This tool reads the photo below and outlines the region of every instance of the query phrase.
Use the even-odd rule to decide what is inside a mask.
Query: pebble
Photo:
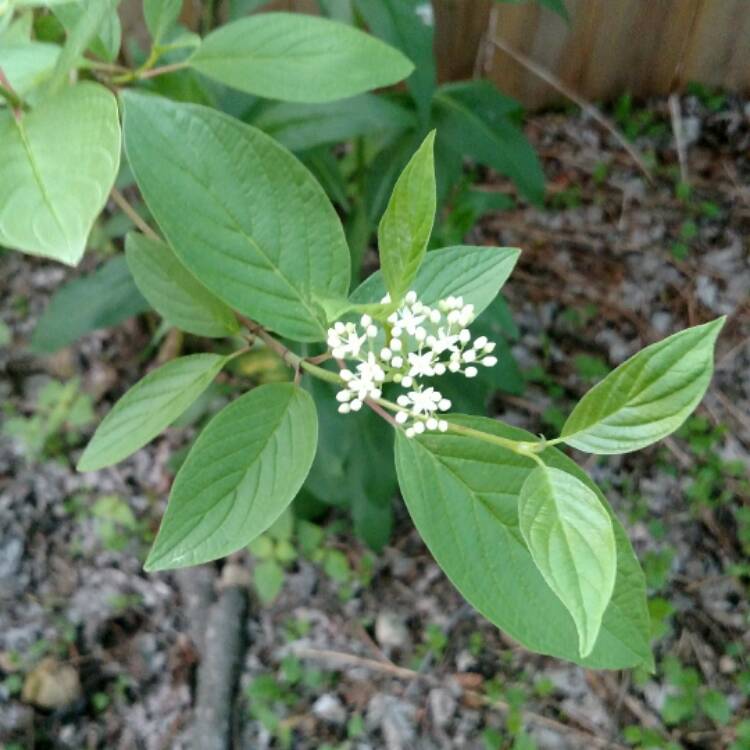
[[[381,646],[394,647],[403,647],[409,642],[410,638],[408,629],[403,618],[391,611],[386,610],[379,613],[376,620],[375,629],[375,636],[378,642]]]
[[[318,718],[335,725],[342,725],[346,722],[347,716],[346,710],[337,696],[328,693],[320,696],[313,705],[312,710],[313,714]]]
[[[434,688],[429,691],[428,701],[430,713],[434,722],[439,728],[443,728],[449,724],[454,715],[456,708],[456,700],[450,691],[444,688]]]

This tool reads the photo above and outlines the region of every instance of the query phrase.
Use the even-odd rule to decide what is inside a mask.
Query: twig
[[[115,187],[113,187],[110,194],[114,202],[143,234],[155,240],[160,240],[159,236],[145,221],[137,212],[121,192]]]
[[[183,69],[188,68],[187,63],[183,62],[174,63],[158,67],[145,71],[138,76],[139,79],[148,79],[156,77]]]
[[[681,180],[683,184],[689,184],[689,177],[687,159],[687,152],[681,113],[679,95],[675,92],[670,95],[668,99],[668,104],[678,160],[679,164]]]
[[[504,41],[496,37],[491,40],[492,44],[512,58],[539,78],[554,88],[564,96],[572,101],[598,123],[612,134],[630,156],[649,181],[653,181],[651,172],[638,152],[611,120],[601,113],[600,110],[583,98],[549,71],[538,64],[522,53],[512,48]]]
[[[353,666],[411,681],[420,680],[432,685],[439,685],[443,682],[437,677],[385,662],[342,652],[314,649],[303,647],[293,647],[292,652],[299,658],[325,662],[336,668],[344,669]],[[577,737],[584,744],[580,747],[590,747],[594,746],[611,750],[627,750],[624,746],[610,741],[587,731],[576,729],[556,720],[528,710],[523,710],[522,715],[527,722],[539,725],[560,733]],[[510,704],[500,699],[491,699],[479,692],[463,688],[463,693],[488,706],[493,707],[507,714],[511,709]]]
[[[368,398],[364,402],[370,409],[381,417],[389,423],[396,429],[398,425],[393,417],[387,412],[378,404]]]

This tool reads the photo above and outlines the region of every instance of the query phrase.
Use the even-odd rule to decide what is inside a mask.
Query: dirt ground
[[[183,574],[145,574],[141,568],[149,537],[159,523],[175,468],[170,456],[188,443],[195,430],[175,428],[115,468],[79,476],[72,466],[95,423],[64,427],[59,446],[36,461],[29,461],[20,438],[0,434],[0,738],[6,748],[106,748],[110,750],[188,748],[195,730],[198,664],[222,638],[239,674],[232,721],[236,747],[353,748],[573,749],[639,747],[750,748],[750,644],[747,587],[750,580],[750,252],[750,103],[688,95],[682,101],[690,191],[682,187],[667,106],[662,99],[617,115],[652,168],[647,178],[611,136],[578,112],[532,117],[526,129],[541,154],[551,193],[546,208],[519,206],[487,217],[468,234],[469,243],[520,246],[525,252],[505,292],[520,332],[512,350],[529,383],[523,396],[497,396],[493,406],[498,417],[538,433],[553,429],[567,409],[596,379],[642,346],[689,325],[728,315],[718,347],[716,377],[695,420],[661,445],[636,454],[602,459],[579,456],[606,491],[646,567],[655,635],[656,672],[596,673],[523,651],[466,605],[431,559],[396,498],[396,527],[390,544],[377,556],[356,541],[342,515],[325,530],[326,564],[298,554],[288,565],[280,595],[264,606],[245,580],[258,559],[242,554],[229,563]],[[56,287],[77,272],[17,254],[0,254],[0,313],[12,340],[0,352],[3,419],[32,416],[49,381],[79,378],[98,416],[147,369],[150,334],[143,321],[131,320],[116,329],[93,333],[53,357],[34,357],[25,347],[36,320]],[[478,189],[506,189],[504,181],[487,174]]]

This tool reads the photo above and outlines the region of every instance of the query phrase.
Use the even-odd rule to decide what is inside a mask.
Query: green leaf
[[[126,255],[128,265],[138,287],[156,311],[171,324],[189,333],[210,337],[225,337],[236,333],[240,327],[232,310],[205,288],[189,273],[165,243],[136,233],[129,233],[126,239]]]
[[[175,480],[166,512],[156,540],[145,565],[149,571],[195,565],[225,556],[245,546],[271,526],[288,506],[302,485],[313,461],[317,437],[317,420],[314,404],[309,394],[290,383],[277,383],[258,387],[234,401],[212,419],[197,439]]]
[[[119,47],[119,19],[116,14],[117,0],[86,0],[85,4],[69,3],[55,7],[54,11],[66,28],[67,38],[48,85],[49,90],[53,91],[63,85],[69,72],[76,67],[87,48],[97,39],[97,34],[107,26],[107,41],[99,40],[103,49],[98,50],[108,59],[114,59],[115,55],[110,55],[113,46]]]
[[[477,105],[475,87],[459,86],[441,87],[435,97],[437,126],[441,141],[454,144],[466,155],[480,163],[489,166],[512,179],[528,199],[540,204],[544,196],[544,175],[536,153],[520,129],[507,116],[497,116],[496,110]],[[485,89],[481,96],[488,96]]]
[[[167,31],[176,24],[182,9],[183,0],[143,0],[143,9],[145,21],[154,42],[157,43],[161,41]]]
[[[321,300],[344,298],[349,287],[349,254],[340,220],[321,187],[295,157],[262,132],[214,110],[127,91],[123,93],[126,154],[148,206],[178,258],[197,279],[231,307],[289,338],[305,341],[324,339],[328,320]]]
[[[272,603],[276,598],[280,592],[283,586],[285,574],[283,568],[274,560],[265,560],[256,565],[253,572],[253,582],[259,598],[262,604],[267,605]]]
[[[179,417],[200,395],[209,385],[227,361],[228,357],[212,354],[196,354],[175,359],[148,374],[127,392],[115,405],[100,424],[77,464],[78,471],[93,471],[117,463],[144,446]]]
[[[52,353],[72,343],[87,333],[100,329],[112,327],[129,318],[148,309],[148,304],[138,290],[128,269],[124,256],[119,255],[106,262],[91,274],[71,280],[57,290],[38,322],[32,336],[31,347],[36,353]]]
[[[30,91],[44,82],[49,76],[54,68],[60,52],[60,46],[38,42],[2,43],[0,45],[0,66],[14,90],[21,98],[25,98]]]
[[[520,254],[520,250],[513,248],[499,248],[480,246],[457,246],[428,252],[417,274],[409,288],[414,289],[425,304],[431,306],[449,296],[462,296],[467,304],[474,304],[476,317],[490,305],[511,273]],[[378,303],[385,293],[385,286],[382,273],[378,271],[371,275],[352,293],[350,301],[356,304]]]
[[[573,617],[578,632],[580,655],[585,658],[591,653],[598,637],[603,617],[614,589],[617,566],[616,543],[611,518],[594,491],[576,477],[555,467],[539,466],[529,474],[521,489],[518,502],[519,528],[537,567],[547,583]]]
[[[276,12],[248,17],[222,26],[208,35],[190,59],[190,64],[200,72],[227,85],[257,96],[299,102],[324,102],[350,97],[363,92],[397,83],[413,71],[413,66],[404,55],[375,38],[350,26],[322,18],[305,15]]]
[[[290,150],[297,151],[313,148],[320,145],[337,143],[361,136],[373,134],[388,134],[392,131],[399,131],[411,128],[415,125],[413,114],[382,96],[365,94],[352,98],[324,104],[303,104],[286,102],[274,103],[267,107],[251,123],[272,136]]]
[[[122,32],[117,6],[120,0],[115,0],[108,14],[106,14],[97,31],[88,44],[88,48],[94,56],[113,62],[117,57],[120,49]],[[99,4],[101,0],[77,0],[55,7],[53,12],[69,34],[74,30],[86,11],[88,5]]]
[[[406,84],[414,99],[421,119],[425,123],[429,118],[432,99],[436,86],[437,76],[434,49],[434,30],[431,4],[420,0],[382,0],[376,3],[369,0],[357,0],[356,7],[373,33],[405,54],[415,65],[414,72],[406,79]],[[422,12],[430,14],[426,19]]]
[[[11,112],[0,110],[0,244],[22,251],[55,259],[71,265],[77,264],[84,252],[89,231],[105,203],[118,171],[120,152],[120,130],[116,100],[112,94],[97,84],[85,82],[65,89],[58,95],[44,99],[35,109],[16,118]]]
[[[703,397],[712,377],[714,345],[726,318],[722,317],[709,323],[687,329],[645,348],[619,366],[586,394],[576,406],[563,426],[561,438],[569,445],[583,451],[600,454],[615,454],[633,451],[656,442],[676,430],[696,407]]]
[[[532,651],[563,658],[593,668],[619,669],[644,664],[653,665],[649,645],[650,626],[645,593],[645,579],[621,525],[612,518],[617,545],[617,574],[614,590],[593,652],[582,659],[574,621],[557,596],[551,591],[532,559],[518,526],[518,502],[523,484],[536,467],[536,462],[505,449],[470,437],[448,433],[432,433],[409,440],[399,430],[396,442],[396,464],[401,490],[414,523],[439,565],[466,599],[488,619]],[[534,440],[532,435],[492,419],[456,415],[450,421],[512,440]],[[580,468],[553,447],[540,454],[547,465],[578,477],[607,507],[602,494]]]
[[[378,238],[381,268],[386,287],[394,303],[399,301],[410,288],[424,257],[434,222],[436,206],[436,192],[433,149],[435,134],[432,130],[406,166],[398,179],[378,228]]]

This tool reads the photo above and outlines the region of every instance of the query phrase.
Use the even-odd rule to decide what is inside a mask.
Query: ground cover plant
[[[128,83],[156,78],[158,52],[137,71],[102,68],[118,95],[93,80],[70,84],[67,77],[115,7],[94,3],[81,7],[65,45],[28,95],[19,72],[6,77],[2,148],[7,150],[2,243],[26,251],[76,263],[118,171],[121,115],[126,158],[160,235],[145,223],[125,241],[127,265],[144,298],[171,325],[196,336],[219,339],[210,351],[177,358],[148,375],[120,400],[98,430],[78,463],[82,472],[111,465],[141,447],[188,409],[223,368],[259,345],[272,350],[289,368],[288,381],[256,387],[227,405],[203,430],[177,475],[164,521],[146,566],[152,571],[214,560],[246,546],[274,524],[302,488],[316,462],[335,460],[341,438],[372,434],[364,420],[381,420],[395,430],[394,458],[402,494],[417,528],[440,565],[470,603],[527,648],[603,669],[652,664],[644,580],[625,533],[589,477],[555,447],[562,444],[593,454],[624,453],[644,447],[674,432],[699,403],[711,379],[714,344],[723,319],[685,330],[641,351],[603,379],[575,406],[556,439],[538,438],[492,419],[455,413],[439,379],[464,376],[470,388],[482,369],[504,366],[487,335],[472,336],[471,325],[492,304],[518,258],[517,249],[459,246],[427,251],[438,204],[434,132],[429,132],[401,171],[378,224],[379,270],[351,292],[351,254],[339,216],[307,168],[272,137],[215,109],[128,87]],[[412,70],[406,57],[346,26],[276,14],[222,27],[200,43],[193,38],[165,43],[194,49],[188,59],[167,65],[193,68],[234,87],[271,75],[248,55],[248,69],[241,79],[225,59],[240,57],[251,32],[273,36],[283,22],[306,43],[339,35],[348,74],[334,83],[324,67],[316,77],[285,76],[270,89],[251,84],[249,93],[326,101],[397,81]],[[158,44],[175,17],[175,4],[148,4],[146,18]],[[83,112],[92,132],[71,128],[67,151],[51,152],[47,142]],[[380,68],[355,59],[363,51],[382,60]],[[324,420],[330,424],[327,444],[318,442]]]

